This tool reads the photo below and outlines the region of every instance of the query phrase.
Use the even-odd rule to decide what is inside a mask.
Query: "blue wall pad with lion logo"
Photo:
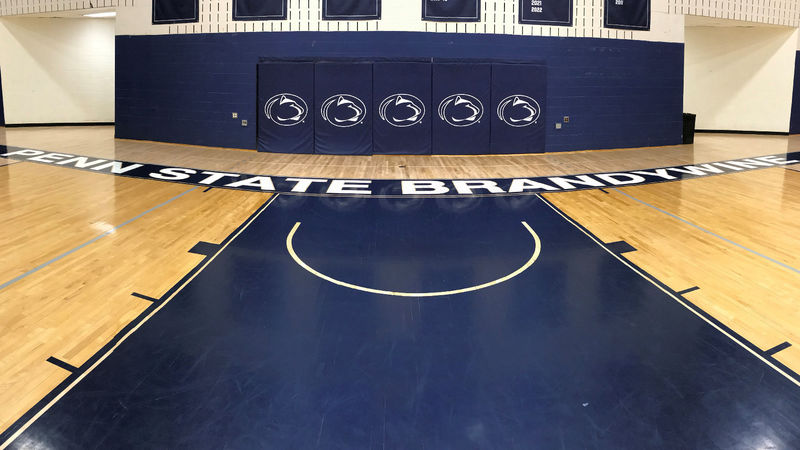
[[[433,63],[433,99],[432,106],[436,107],[433,120],[433,154],[485,154],[489,148],[490,140],[490,120],[489,116],[491,76],[491,64],[467,63]]]
[[[373,134],[374,154],[431,154],[431,117],[433,112],[431,106],[431,64],[416,62],[376,62],[373,66]]]
[[[372,110],[366,106],[372,104],[372,62],[318,62],[315,67],[315,153],[330,154],[367,155],[372,154]]]
[[[310,62],[276,62],[258,64],[258,98],[260,111],[258,117],[258,151],[293,153],[314,153],[314,64]]]
[[[489,112],[491,119],[491,153],[532,153],[543,152],[545,148],[545,131],[546,123],[544,119],[547,79],[545,66],[529,64],[492,64],[491,94],[492,100]]]

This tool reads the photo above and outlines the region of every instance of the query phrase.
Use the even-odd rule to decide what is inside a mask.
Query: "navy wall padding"
[[[314,64],[310,62],[279,62],[258,63],[258,104],[259,108],[258,123],[258,151],[289,153],[314,153],[314,122],[315,118],[314,89]]]
[[[651,13],[650,0],[605,0],[604,9],[604,28],[639,30],[650,30],[650,17]]]
[[[491,64],[461,63],[433,63],[432,109],[434,109],[432,150],[434,154],[490,154],[490,138]]]
[[[254,149],[256,144],[257,99],[256,66],[260,57],[325,57],[406,58],[456,57],[541,62],[547,65],[546,149],[548,152],[681,144],[683,97],[683,44],[610,39],[541,37],[485,34],[404,32],[290,32],[262,33],[234,33],[116,36],[116,135],[120,138],[152,140],[199,145]],[[554,123],[569,115],[571,121],[556,131]],[[240,119],[247,119],[251,124],[242,128]],[[230,112],[239,112],[239,119],[232,119]]]
[[[572,26],[573,22],[573,0],[518,0],[519,4],[519,22],[523,24],[531,24],[561,26]]]
[[[237,21],[270,20],[281,20],[287,18],[287,0],[233,0],[232,19]]]
[[[410,62],[376,62],[373,66],[373,142],[375,154],[431,154],[431,118],[435,111],[431,107],[431,64]]]
[[[322,16],[323,20],[373,20],[380,19],[381,15],[381,4],[380,0],[323,0],[323,7]]]
[[[315,98],[315,154],[368,155],[372,153],[372,64],[367,62],[321,62],[315,64],[315,80],[314,84]]]
[[[793,88],[790,122],[789,130],[790,134],[795,134],[800,133],[800,51],[796,52]]]
[[[441,21],[475,22],[480,20],[480,0],[422,0],[422,20]]]
[[[496,64],[492,64],[491,89],[491,108],[488,112],[491,117],[491,153],[499,154],[510,153],[539,153],[545,151],[545,126],[546,122],[543,111],[546,106],[546,67],[532,64]]]
[[[168,24],[198,22],[199,18],[199,9],[198,0],[153,0],[152,7],[152,24]]]

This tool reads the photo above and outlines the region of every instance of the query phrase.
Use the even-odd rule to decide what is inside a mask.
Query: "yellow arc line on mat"
[[[296,222],[286,239],[286,246],[289,253],[296,263],[309,272],[320,278],[335,284],[352,289],[376,294],[389,295],[405,297],[430,297],[459,294],[478,290],[502,283],[518,275],[527,269],[536,261],[540,254],[541,248],[541,242],[539,237],[529,225],[523,220],[522,224],[533,237],[535,244],[534,252],[530,259],[522,266],[513,272],[505,276],[483,284],[454,290],[433,292],[402,292],[383,290],[365,287],[341,281],[335,279],[319,272],[308,265],[296,254],[292,244],[293,238],[301,222]]]

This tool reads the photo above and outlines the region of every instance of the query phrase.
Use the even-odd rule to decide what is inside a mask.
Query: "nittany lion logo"
[[[449,96],[442,101],[438,108],[438,114],[441,119],[451,125],[457,127],[465,127],[473,125],[479,122],[484,112],[483,104],[475,97],[471,95],[462,93]]]
[[[524,127],[535,123],[539,117],[540,113],[540,108],[538,102],[534,99],[528,96],[522,95],[512,95],[507,97],[499,103],[497,110],[497,114],[500,119],[507,124],[513,127]]]
[[[382,101],[379,107],[379,115],[381,119],[396,127],[409,127],[421,123],[425,115],[425,107],[423,102],[418,98],[409,94],[395,94],[388,97]]]
[[[289,93],[282,93],[271,97],[266,103],[264,109],[267,118],[268,118],[278,125],[287,127],[297,125],[303,122],[307,115],[308,111],[306,102],[299,96]]]
[[[366,108],[363,102],[358,98],[352,95],[346,94],[338,94],[330,97],[322,103],[321,110],[321,114],[323,119],[332,125],[343,128],[355,126],[363,122],[366,115]]]

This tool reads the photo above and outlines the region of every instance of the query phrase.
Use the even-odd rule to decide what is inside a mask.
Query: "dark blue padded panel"
[[[259,151],[286,153],[314,153],[314,121],[315,117],[314,88],[314,64],[309,62],[268,62],[258,64],[258,95],[259,99],[258,146]]]
[[[546,105],[547,70],[545,66],[529,64],[497,64],[492,64],[491,94],[492,98],[490,111],[491,119],[491,153],[499,154],[510,153],[537,153],[545,151],[545,122],[544,112]]]
[[[434,154],[488,154],[490,146],[491,65],[472,63],[433,63],[433,84],[432,109],[436,109],[433,119],[433,146],[432,150]]]
[[[572,26],[573,22],[573,4],[572,0],[519,0],[519,22],[523,24],[532,24],[562,26]]]
[[[794,76],[792,100],[790,123],[789,132],[792,134],[800,133],[800,52],[796,53]]]
[[[618,29],[645,30],[650,30],[650,17],[651,13],[650,0],[605,0],[604,11],[604,27]]]
[[[372,64],[367,62],[321,62],[315,64],[315,80],[314,84],[315,96],[315,153],[328,154],[366,155],[372,154]]]
[[[322,16],[323,20],[371,20],[380,19],[381,15],[381,4],[380,0],[323,0],[323,9]]]
[[[287,0],[233,0],[233,4],[232,19],[238,21],[269,20],[281,20],[287,18]]]
[[[681,143],[683,96],[683,44],[610,39],[537,37],[503,35],[391,32],[285,32],[281,33],[230,33],[175,35],[116,36],[116,133],[119,138],[142,139],[200,145],[255,149],[256,143],[257,100],[256,91],[256,65],[263,56],[291,58],[341,57],[426,58],[444,57],[540,61],[548,66],[547,151],[554,151],[671,145]],[[570,116],[571,121],[558,131],[554,126],[554,118]],[[240,120],[230,118],[233,110],[251,126],[241,127]],[[611,54],[615,64],[608,64]]]
[[[431,64],[411,62],[376,62],[373,66],[373,132],[374,154],[431,154],[431,131],[432,115],[436,113],[431,107]]]
[[[422,20],[441,21],[475,22],[480,20],[480,0],[422,0]]]
[[[152,7],[152,24],[168,24],[198,22],[199,18],[199,9],[198,0],[153,0]]]

